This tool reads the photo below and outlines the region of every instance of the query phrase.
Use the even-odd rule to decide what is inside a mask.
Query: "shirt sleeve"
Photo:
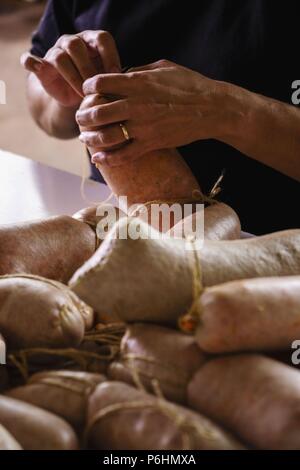
[[[75,32],[73,15],[72,14],[74,5],[74,1],[70,0],[48,0],[45,10],[40,22],[37,30],[33,33],[32,40],[31,53],[40,57],[44,57],[47,52],[56,42],[61,35],[66,34],[74,34]]]

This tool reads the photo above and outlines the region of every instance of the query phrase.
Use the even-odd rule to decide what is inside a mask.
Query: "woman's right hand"
[[[116,45],[112,36],[107,31],[85,31],[76,35],[64,35],[60,37],[56,43],[47,53],[43,59],[28,53],[23,54],[21,58],[21,63],[26,70],[33,73],[37,76],[45,91],[61,105],[67,107],[75,107],[80,105],[83,97],[82,86],[84,81],[100,73],[120,73],[121,69],[120,60]]]

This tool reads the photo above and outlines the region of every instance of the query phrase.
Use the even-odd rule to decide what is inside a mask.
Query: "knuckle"
[[[63,50],[57,49],[54,54],[54,60],[57,65],[61,66],[65,65],[67,59],[67,55],[66,54]]]
[[[82,43],[80,38],[76,36],[71,36],[67,43],[66,47],[68,51],[73,52],[77,52],[79,48],[80,48]]]
[[[93,106],[96,104],[97,104],[96,97],[99,95],[87,95],[83,100],[81,104],[80,109],[83,110]]]
[[[165,59],[161,59],[155,63],[157,64],[157,65],[161,67],[163,67],[170,66],[171,64],[171,62],[169,60]]]
[[[105,145],[105,140],[103,131],[98,131],[97,136],[97,145],[99,145],[101,147]]]
[[[101,136],[103,145],[107,145],[111,143],[112,142],[111,133],[110,134],[109,130],[103,130]]]
[[[90,113],[91,119],[91,121],[96,122],[102,121],[101,120],[101,112],[100,108],[96,107],[92,109]]]
[[[137,82],[138,81],[142,81],[143,79],[143,75],[138,72],[133,71],[133,72],[128,73],[126,76],[126,77],[128,80]]]
[[[102,86],[102,77],[98,76],[97,76],[92,80],[94,80],[93,85],[94,83],[94,88],[96,91],[100,91]]]
[[[111,34],[107,31],[99,31],[97,37],[98,43],[99,41],[102,45],[111,44],[113,42],[113,38]]]
[[[70,36],[71,35],[65,34],[64,34],[60,36],[56,43],[56,45],[60,45],[67,42],[69,40]]]

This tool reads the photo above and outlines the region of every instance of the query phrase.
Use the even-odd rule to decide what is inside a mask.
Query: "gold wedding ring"
[[[126,141],[130,141],[131,139],[128,131],[126,127],[123,123],[121,123],[119,124],[122,130],[124,137]]]

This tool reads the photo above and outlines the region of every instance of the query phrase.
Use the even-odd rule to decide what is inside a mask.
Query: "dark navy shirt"
[[[116,40],[123,66],[137,66],[163,59],[167,59],[195,70],[211,78],[233,83],[253,91],[291,104],[293,82],[300,79],[300,72],[298,56],[300,5],[299,0],[284,2],[265,0],[196,0],[191,1],[161,0],[49,0],[44,16],[32,41],[32,52],[42,57],[62,34],[71,34],[90,29],[95,30],[99,29],[108,30]],[[224,169],[225,177],[220,199],[228,203],[238,212],[245,230],[258,234],[288,228],[300,227],[300,217],[297,205],[299,201],[300,191],[299,183],[221,143],[213,140],[206,140],[183,147],[180,151],[198,179],[205,192],[209,191]]]

